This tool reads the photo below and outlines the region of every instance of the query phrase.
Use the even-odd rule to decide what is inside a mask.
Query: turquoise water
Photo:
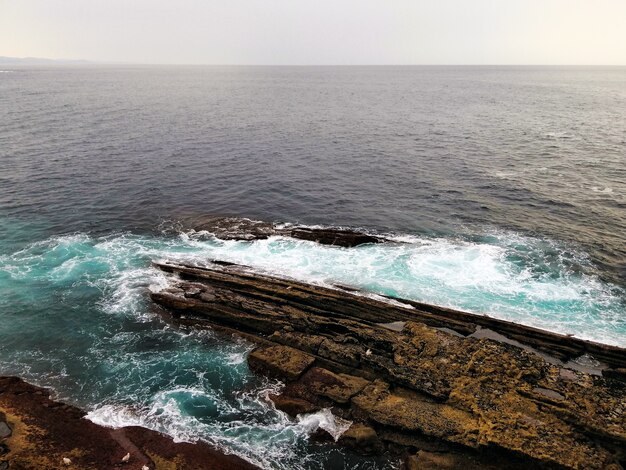
[[[579,268],[589,262],[585,255],[552,242],[501,232],[470,240],[396,236],[396,243],[344,249],[278,237],[253,242],[221,241],[206,233],[187,232],[174,235],[144,235],[121,233],[98,236],[82,233],[50,237],[37,242],[5,242],[0,259],[0,340],[1,374],[17,374],[32,382],[52,387],[57,397],[86,408],[92,421],[113,426],[137,424],[159,430],[183,441],[205,440],[267,468],[313,468],[320,461],[328,468],[377,468],[392,464],[362,458],[308,441],[307,434],[321,424],[333,430],[342,423],[332,423],[332,416],[323,413],[293,421],[271,407],[267,394],[280,388],[280,384],[251,375],[244,358],[252,346],[235,338],[222,338],[209,331],[189,331],[168,325],[149,302],[148,291],[158,289],[167,282],[161,273],[150,267],[150,260],[163,259],[202,262],[212,257],[242,263],[268,272],[322,284],[340,283],[363,287],[370,291],[466,309],[599,341],[626,346],[626,319],[624,315],[624,292]]]
[[[181,237],[165,238],[119,234],[101,237],[73,233],[30,244],[21,250],[0,256],[0,316],[3,326],[0,332],[0,373],[18,375],[31,382],[53,388],[56,397],[87,409],[91,420],[110,426],[141,425],[164,432],[179,440],[192,441],[202,439],[267,468],[310,468],[311,462],[323,462],[330,468],[382,468],[387,464],[343,453],[328,447],[309,443],[306,436],[320,425],[333,431],[332,417],[322,412],[296,421],[273,409],[266,394],[280,390],[280,384],[255,377],[248,371],[245,356],[252,346],[235,338],[221,338],[209,331],[191,331],[171,327],[156,314],[147,296],[149,287],[161,283],[160,275],[149,267],[149,260],[160,257],[177,258],[198,255],[201,250]]]

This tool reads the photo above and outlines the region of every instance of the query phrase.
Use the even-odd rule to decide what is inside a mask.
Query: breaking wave
[[[205,231],[152,236],[122,233],[98,237],[83,233],[51,237],[0,257],[0,314],[6,327],[0,334],[3,358],[0,373],[19,375],[36,384],[54,387],[57,397],[89,410],[88,419],[109,426],[139,425],[165,433],[180,441],[204,441],[268,469],[319,468],[320,463],[338,468],[391,468],[395,462],[377,461],[310,441],[307,437],[319,427],[337,439],[350,424],[326,410],[292,419],[274,408],[267,395],[278,392],[281,384],[251,375],[245,359],[252,346],[241,339],[226,339],[211,332],[173,327],[164,322],[148,300],[149,289],[158,290],[167,284],[164,274],[149,265],[155,259],[200,263],[214,258],[244,264],[261,271],[323,285],[353,285],[372,293],[454,307],[626,347],[625,292],[595,276],[587,255],[552,241],[499,232],[471,240],[394,235],[391,243],[342,248],[282,237],[253,241],[221,241]]]

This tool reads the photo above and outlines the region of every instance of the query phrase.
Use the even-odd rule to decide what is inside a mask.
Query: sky
[[[626,0],[0,0],[0,56],[81,59],[109,62],[170,64],[273,64],[316,65],[395,64],[552,64],[626,65]]]

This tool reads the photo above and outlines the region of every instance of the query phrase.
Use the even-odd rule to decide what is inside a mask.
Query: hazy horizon
[[[270,64],[238,63],[234,64],[222,63],[175,63],[100,61],[78,58],[21,57],[0,56],[0,64],[11,65],[72,65],[97,66],[101,65],[126,66],[201,67],[486,67],[508,67],[569,68],[581,67],[598,68],[625,68],[626,64],[587,64],[583,63],[561,64],[508,63],[495,64],[457,63],[436,64],[420,63],[398,63],[378,64],[374,63],[344,64]]]
[[[593,65],[626,65],[626,3],[618,0],[599,0],[593,3],[580,0],[512,0],[507,2],[447,0],[436,3],[401,0],[391,3],[380,0],[355,0],[306,2],[238,0],[225,4],[215,1],[185,0],[177,3],[142,0],[130,3],[117,0],[46,2],[42,0],[26,0],[19,2],[0,1],[0,56],[42,58],[65,61],[84,60],[99,63],[150,65]]]

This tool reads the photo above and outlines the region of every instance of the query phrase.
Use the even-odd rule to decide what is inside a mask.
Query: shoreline
[[[46,389],[32,385],[17,377],[1,376],[0,381],[0,470],[10,469],[37,470],[45,468],[53,469],[110,470],[117,467],[132,470],[139,470],[146,467],[150,470],[182,469],[195,470],[205,469],[209,461],[213,470],[259,470],[256,466],[232,454],[227,454],[205,443],[176,443],[168,436],[145,428],[133,426],[114,429],[98,425],[85,418],[86,412],[74,406],[50,399],[50,392]],[[128,463],[123,463],[123,457],[130,453]],[[65,463],[63,459],[69,459],[70,463]]]
[[[359,453],[404,461],[402,470],[446,468],[483,469],[516,468],[592,468],[618,470],[626,467],[626,420],[621,415],[626,408],[626,349],[585,340],[479,314],[382,295],[371,295],[367,291],[341,284],[316,285],[223,260],[201,260],[202,266],[153,260],[152,267],[163,272],[166,284],[150,295],[158,311],[167,322],[243,337],[256,345],[246,360],[251,371],[286,383],[280,394],[269,396],[276,408],[297,420],[312,413],[330,421],[332,430],[321,427],[310,435],[311,440],[347,447]],[[202,462],[210,459],[215,469],[257,468],[242,459],[201,443],[175,443],[165,435],[139,427],[107,428],[83,419],[85,413],[74,407],[50,400],[48,392],[16,378],[0,377],[0,431],[4,422],[13,432],[0,452],[0,470],[10,456],[19,468],[39,468],[42,461],[50,468],[64,468],[59,463],[64,457],[83,468],[110,468],[123,465],[120,457],[129,453],[133,461],[125,468],[166,468],[184,459],[186,468],[205,468]],[[226,240],[257,240],[276,235],[347,248],[367,244],[398,243],[390,239],[343,228],[284,226],[244,220],[220,219],[200,228]],[[41,436],[22,444],[28,421],[55,443],[51,448]],[[68,423],[61,433],[56,427],[58,422]],[[56,418],[49,414],[49,409],[58,409]],[[85,442],[83,435],[97,436]]]
[[[328,288],[257,273],[250,268],[218,260],[205,266],[153,263],[170,277],[169,286],[150,295],[156,303],[172,313],[173,321],[200,328],[209,328],[244,337],[258,346],[248,355],[248,364],[254,372],[280,379],[287,384],[281,394],[272,398],[276,406],[292,416],[330,409],[334,415],[353,424],[339,439],[339,443],[373,454],[389,453],[403,457],[406,468],[437,468],[434,462],[443,462],[451,468],[581,468],[618,470],[626,465],[626,349],[603,345],[491,318],[412,302],[391,304],[356,294],[353,290]],[[605,364],[581,368],[576,358],[591,356]]]

